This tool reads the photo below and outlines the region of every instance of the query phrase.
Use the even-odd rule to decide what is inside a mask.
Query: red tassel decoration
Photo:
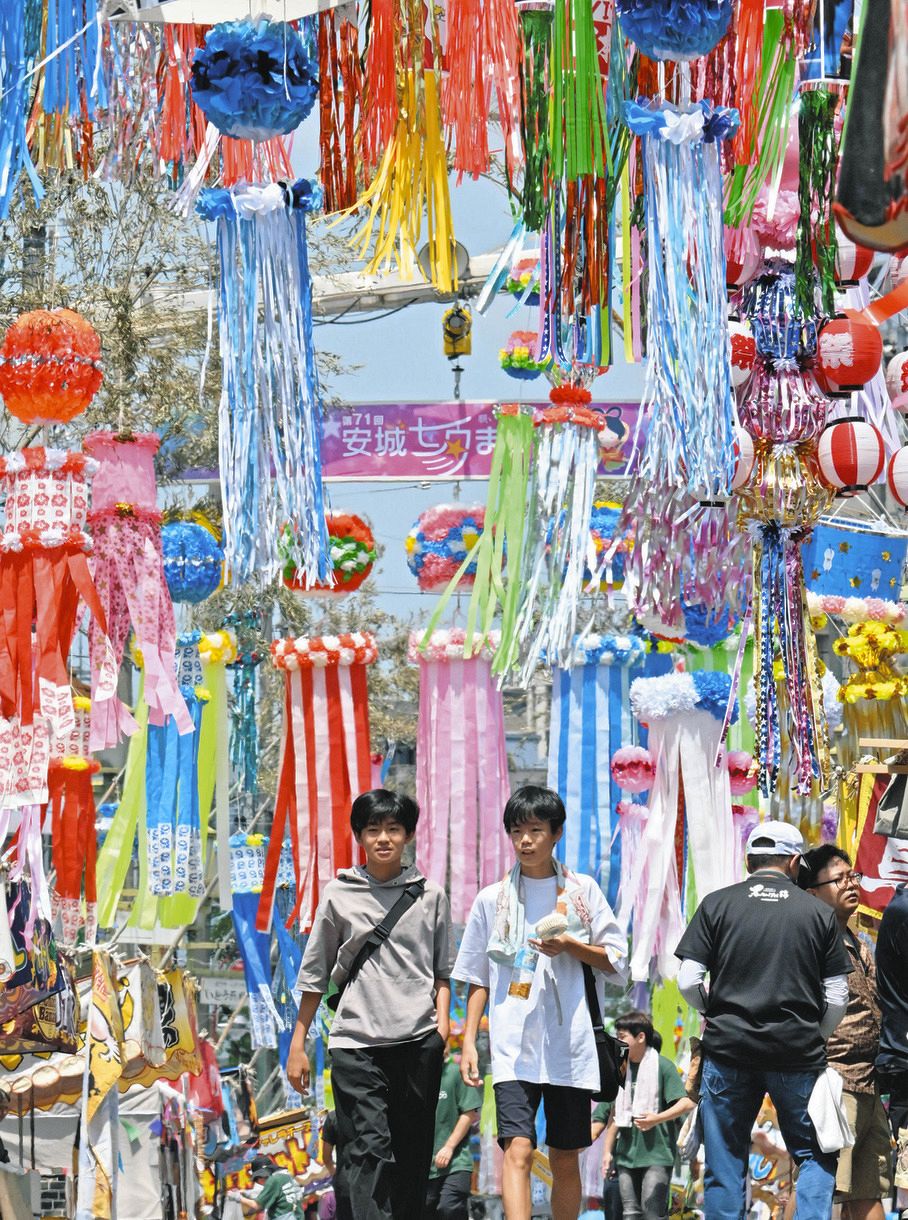
[[[398,21],[395,16],[395,0],[372,0],[371,24],[364,75],[365,85],[361,134],[362,144],[361,153],[364,166],[371,171],[378,166],[396,128],[398,115],[397,68]]]
[[[361,101],[363,81],[358,49],[358,31],[355,23],[344,20],[336,31],[334,11],[328,11],[320,15],[318,38],[320,73],[320,146],[321,156],[320,177],[324,193],[325,212],[329,213],[352,207],[356,202],[357,192],[355,144],[357,116]]]
[[[460,183],[465,173],[476,179],[489,168],[490,160],[487,134],[489,90],[484,71],[485,54],[483,13],[481,0],[452,0],[448,12],[448,35],[446,53],[447,73],[442,86],[442,111],[446,130],[454,146],[453,165]]]

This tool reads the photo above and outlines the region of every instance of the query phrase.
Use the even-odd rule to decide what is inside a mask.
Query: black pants
[[[469,1200],[471,1192],[472,1172],[467,1169],[455,1171],[429,1180],[427,1193],[425,1217],[429,1220],[469,1220]]]
[[[334,1049],[331,1053],[331,1075],[337,1126],[335,1190],[338,1220],[423,1220],[434,1139],[434,1126],[444,1054],[444,1041],[436,1031],[416,1041],[364,1049]]]

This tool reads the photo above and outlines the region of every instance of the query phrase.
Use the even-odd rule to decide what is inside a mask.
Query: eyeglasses
[[[850,871],[823,882],[815,883],[812,888],[820,888],[827,885],[836,885],[838,889],[843,889],[849,886],[859,887],[862,880],[863,876],[860,872]]]

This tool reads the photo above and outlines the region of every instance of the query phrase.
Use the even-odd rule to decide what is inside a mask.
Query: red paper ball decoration
[[[908,508],[908,445],[896,451],[889,460],[887,475],[887,482],[892,495],[902,507]]]
[[[837,225],[836,232],[837,249],[834,274],[836,284],[842,286],[854,285],[870,271],[873,263],[874,251],[854,243]]]
[[[738,490],[748,482],[755,463],[755,450],[753,438],[743,428],[737,428],[735,444],[735,469],[731,487],[733,491]]]
[[[897,354],[890,361],[886,370],[886,383],[893,408],[901,413],[908,413],[908,350]]]
[[[732,385],[737,389],[749,381],[752,374],[756,355],[756,344],[748,323],[732,318],[729,322],[731,372]]]
[[[0,393],[10,413],[26,424],[68,423],[87,408],[102,382],[100,338],[92,326],[81,316],[67,309],[37,310],[22,315],[9,327],[0,350]]]
[[[850,393],[859,390],[877,374],[882,362],[883,347],[881,335],[877,327],[858,311],[847,308],[842,315],[837,315],[824,326],[819,335],[816,362],[817,378],[823,388],[833,395]]]
[[[882,436],[873,425],[860,418],[849,418],[828,423],[820,437],[817,456],[821,474],[827,484],[838,489],[840,495],[851,495],[864,490],[879,479],[885,462],[885,451]]]

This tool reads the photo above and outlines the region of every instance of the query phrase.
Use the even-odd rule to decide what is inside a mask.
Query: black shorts
[[[504,1146],[505,1141],[518,1137],[528,1138],[536,1147],[536,1114],[541,1100],[544,1106],[547,1146],[560,1150],[582,1149],[591,1146],[591,1095],[589,1091],[571,1087],[518,1081],[507,1081],[494,1084],[499,1145]]]

